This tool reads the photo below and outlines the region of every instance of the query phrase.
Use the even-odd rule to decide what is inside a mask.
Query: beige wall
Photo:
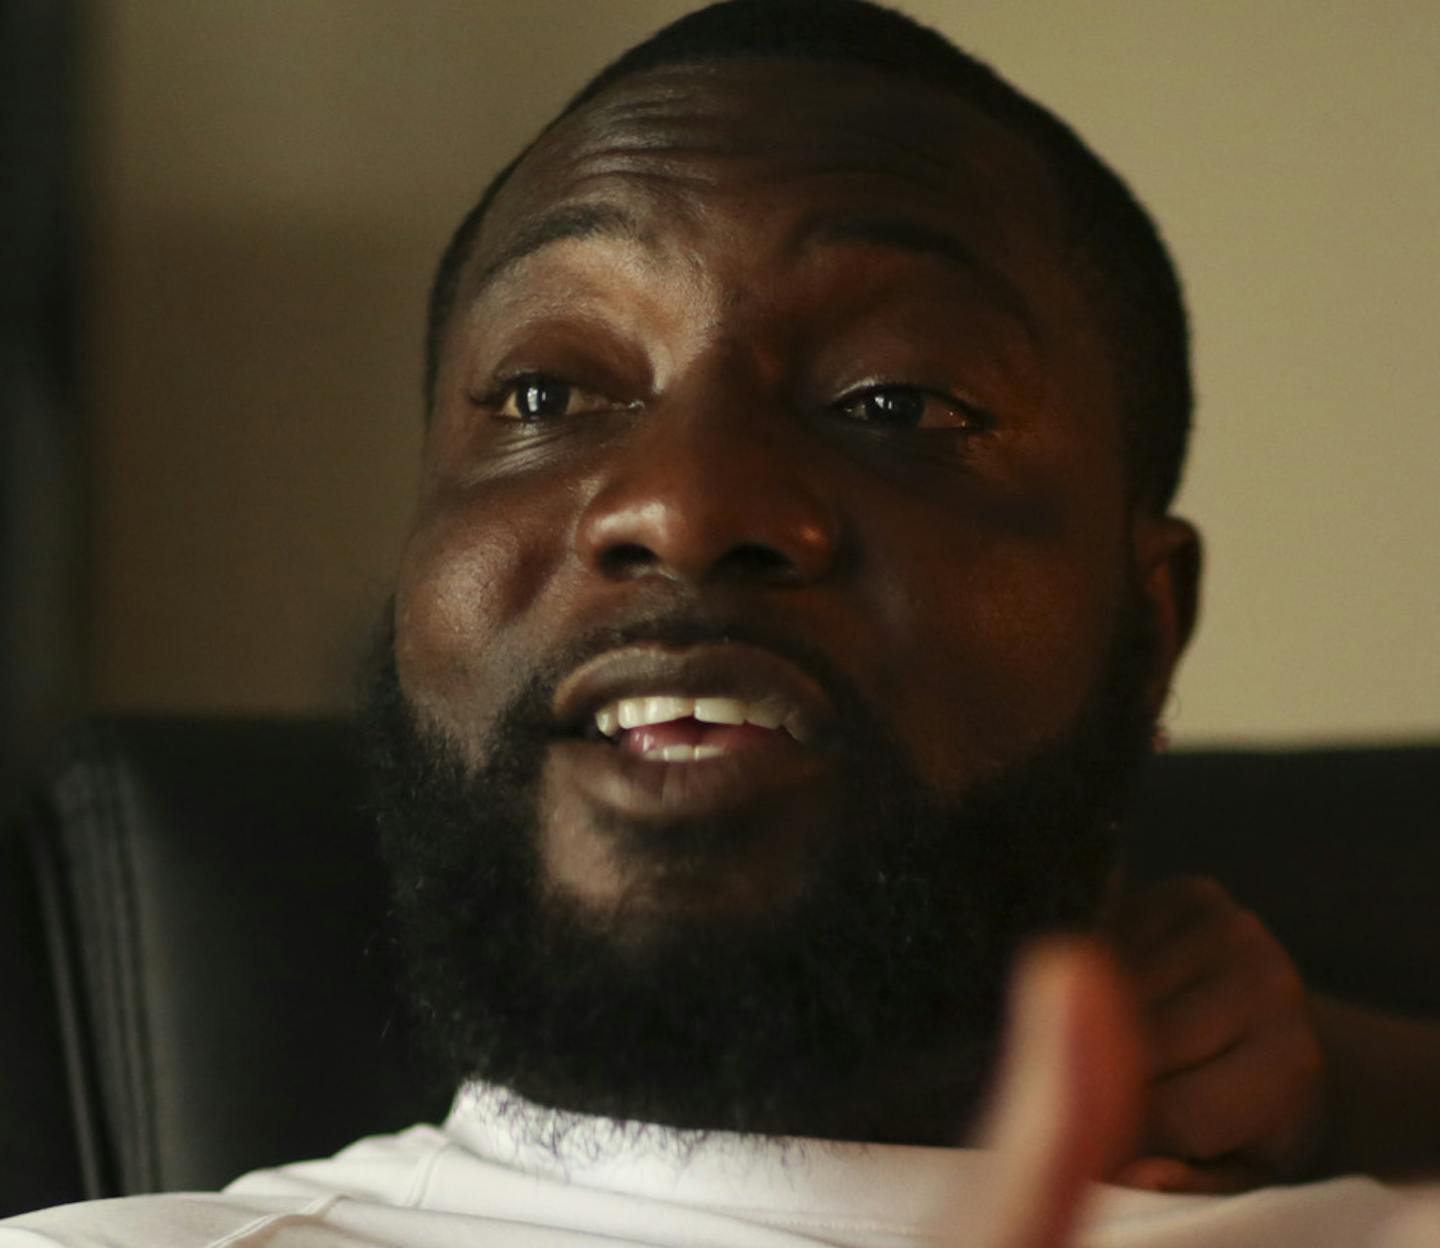
[[[93,40],[94,398],[96,417],[96,694],[107,707],[307,710],[345,704],[351,667],[391,576],[414,481],[421,308],[429,269],[448,231],[494,169],[601,62],[690,3],[679,0],[110,0],[97,6]],[[1197,337],[1200,420],[1183,509],[1207,531],[1210,563],[1205,620],[1171,714],[1180,741],[1440,736],[1440,142],[1440,5],[1430,0],[916,0],[910,5],[1069,119],[1131,179],[1164,224],[1188,281]]]

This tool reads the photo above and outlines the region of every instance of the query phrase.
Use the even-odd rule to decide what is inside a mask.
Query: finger
[[[1271,1010],[1270,1003],[1258,999],[1243,977],[1223,974],[1194,984],[1148,1011],[1144,1026],[1148,1042],[1149,1069],[1153,1078],[1163,1079],[1213,1060],[1239,1045]]]
[[[1137,1122],[1141,1061],[1138,1029],[1126,986],[1110,958],[1095,943],[1069,938],[1044,943],[1021,960],[1013,982],[1010,1015],[996,1107],[987,1137],[997,1165],[995,1218],[988,1248],[1058,1248],[1067,1241],[1077,1219],[1089,1183],[1108,1174],[1130,1154]]]
[[[1317,1111],[1322,1058],[1312,1032],[1298,1019],[1292,1024],[1261,1033],[1203,1065],[1152,1084],[1146,1117],[1146,1140],[1149,1151],[1199,1161],[1208,1161],[1236,1152],[1244,1160],[1281,1166],[1300,1149]],[[1277,1080],[1276,1070],[1290,1072]]]
[[[1146,1031],[1149,1044],[1152,1075],[1165,1076],[1211,1060],[1250,1037],[1272,1028],[1286,1029],[1298,1022],[1309,1024],[1305,986],[1296,968],[1281,948],[1266,935],[1258,942],[1248,937],[1204,977],[1146,1009]]]
[[[1256,970],[1290,966],[1289,958],[1256,914],[1230,902],[1226,907],[1193,917],[1190,923],[1148,949],[1132,951],[1129,961],[1142,1002],[1159,1003],[1188,989],[1201,980],[1225,971],[1253,978]]]
[[[1110,933],[1124,952],[1143,951],[1204,919],[1208,915],[1234,904],[1226,890],[1216,881],[1207,877],[1177,877],[1147,887],[1118,900],[1113,909],[1109,927]]]
[[[1147,1156],[1128,1163],[1115,1173],[1111,1180],[1116,1185],[1157,1192],[1193,1194],[1228,1194],[1251,1190],[1268,1182],[1268,1174],[1262,1168],[1239,1162],[1218,1162],[1201,1165],[1169,1157]]]

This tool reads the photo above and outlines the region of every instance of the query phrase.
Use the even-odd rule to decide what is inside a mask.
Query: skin
[[[592,632],[662,617],[773,639],[758,657],[801,687],[811,676],[784,656],[802,642],[855,686],[937,794],[950,797],[1063,733],[1098,680],[1124,607],[1137,595],[1155,636],[1146,700],[1157,714],[1194,622],[1200,544],[1188,523],[1130,503],[1108,348],[1085,290],[1068,271],[1060,197],[1042,160],[1027,145],[948,94],[856,70],[773,62],[673,68],[627,79],[548,132],[497,199],[465,272],[443,350],[419,502],[397,593],[396,664],[409,701],[473,766],[483,762],[488,728],[528,672]],[[1231,1190],[1295,1173],[1321,1149],[1330,1167],[1403,1167],[1433,1162],[1433,1129],[1415,1123],[1413,1088],[1433,1077],[1434,1031],[1310,998],[1288,957],[1259,923],[1214,887],[1189,881],[1123,901],[1109,931],[1140,1007],[1149,1058],[1139,1156],[1119,1168],[1076,1168],[1166,1190]],[[640,785],[591,744],[556,739],[543,763],[541,857],[551,886],[636,928],[669,914],[762,913],[794,895],[831,827],[825,747],[750,750],[709,789],[676,770]],[[691,872],[628,831],[701,818],[750,829]],[[570,385],[557,414],[520,421],[514,374],[545,374]],[[921,416],[922,429],[874,420],[882,398]],[[1110,1000],[1103,973],[1080,969],[1080,998]],[[880,1103],[925,1100],[923,1069],[908,1088],[884,1088]]]
[[[1145,1123],[1141,1154],[1111,1176],[1125,1185],[1175,1192],[1234,1192],[1273,1182],[1363,1172],[1398,1180],[1435,1179],[1440,1161],[1440,1025],[1388,1015],[1309,992],[1291,958],[1261,921],[1212,880],[1185,878],[1164,882],[1122,900],[1109,920],[1110,935],[1137,995],[1148,1062]]]
[[[737,62],[657,71],[625,80],[547,133],[498,197],[465,272],[442,354],[418,506],[397,592],[396,656],[401,685],[421,716],[478,767],[490,725],[529,671],[591,633],[667,615],[775,639],[762,658],[806,681],[784,651],[803,643],[849,680],[937,794],[956,798],[989,773],[1064,735],[1100,678],[1124,609],[1138,595],[1155,634],[1146,698],[1157,712],[1193,623],[1199,541],[1188,523],[1131,506],[1110,359],[1090,298],[1068,268],[1060,197],[1042,160],[1028,145],[949,94],[867,73],[811,65]],[[605,916],[764,912],[796,894],[832,822],[833,765],[822,744],[746,754],[717,791],[673,770],[640,785],[597,744],[557,738],[543,760],[540,853],[549,884]],[[627,832],[697,818],[742,822],[749,831],[690,875]],[[516,374],[565,398],[549,416],[521,421]],[[873,419],[886,403],[920,413],[922,429]]]
[[[397,596],[397,658],[402,685],[423,716],[478,761],[488,726],[530,661],[570,644],[588,628],[678,609],[751,624],[818,648],[880,713],[937,793],[961,794],[979,777],[1062,734],[1099,678],[1128,585],[1143,593],[1159,636],[1152,697],[1162,698],[1190,625],[1196,539],[1188,524],[1128,508],[1119,424],[1105,351],[1086,295],[1066,270],[1059,203],[1046,168],[1026,146],[946,93],[808,66],[737,65],[704,73],[667,69],[622,82],[546,136],[500,196],[480,236],[443,354],[418,507]],[[644,888],[646,864],[626,856],[602,826],[616,814],[578,787],[567,749],[555,747],[545,769],[545,855],[554,878],[604,908]],[[774,824],[710,884],[765,905],[797,888],[826,816],[824,770],[745,816]],[[502,378],[515,371],[555,375],[584,388],[580,413],[529,423],[506,418]],[[494,272],[536,221],[570,205],[599,203],[632,219],[632,228],[555,241]],[[925,391],[927,430],[895,429],[855,418],[856,395],[881,382]],[[977,258],[971,266],[917,247],[868,240],[854,222],[877,220],[943,235]]]
[[[1147,1122],[1142,1155],[1118,1172],[1117,1182],[1157,1190],[1204,1192],[1236,1191],[1313,1171],[1322,1160],[1327,1116],[1326,1057],[1317,1028],[1315,1007],[1291,958],[1253,913],[1241,907],[1216,881],[1198,878],[1171,879],[1121,901],[1110,925],[1140,1003],[1148,1060]]]
[[[1144,1061],[1140,1027],[1122,971],[1101,946],[1089,941],[1067,938],[1044,941],[1019,958],[1012,980],[1004,1057],[985,1144],[994,1154],[989,1233],[981,1241],[990,1248],[1057,1248],[1071,1242],[1091,1183],[1112,1173],[1117,1163],[1131,1154],[1137,1131]]]
[[[1114,1161],[1131,1153],[1147,1066],[1154,1066],[1154,1049],[1129,988],[1132,980],[1099,946],[1083,940],[1045,941],[1018,962],[1011,984],[1010,1026],[987,1144],[995,1153],[991,1226],[981,1241],[989,1248],[1059,1248],[1074,1243],[1090,1181],[1115,1175]],[[1435,1085],[1435,1030],[1321,1000],[1321,1032],[1328,1048],[1339,1050],[1339,1082],[1356,1082],[1355,1058],[1367,1099],[1394,1099],[1376,1122],[1347,1124],[1349,1137],[1371,1147],[1370,1157],[1408,1158],[1410,1177],[1434,1178],[1434,1170],[1415,1169],[1416,1158],[1433,1158],[1433,1122],[1424,1122],[1425,1093]],[[1369,1242],[1380,1248],[1418,1248],[1438,1242],[1440,1202],[1431,1186],[1392,1215]],[[1156,920],[1161,909],[1190,916],[1189,934],[1213,925],[1207,917],[1239,909],[1210,882],[1189,880],[1163,886],[1149,901],[1148,917]],[[1228,1190],[1223,1184],[1150,1184],[1168,1190]],[[1236,934],[1240,921],[1230,917],[1217,924],[1245,944],[1255,939]],[[1365,1126],[1383,1126],[1379,1138],[1366,1138]],[[1406,1135],[1417,1123],[1428,1136]],[[1162,1164],[1153,1158],[1130,1166]],[[1167,906],[1177,892],[1181,904]]]

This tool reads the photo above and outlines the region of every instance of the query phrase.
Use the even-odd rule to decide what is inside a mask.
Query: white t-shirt
[[[989,1159],[983,1151],[770,1140],[715,1134],[697,1142],[672,1132],[579,1118],[564,1120],[478,1087],[463,1089],[445,1123],[362,1140],[331,1158],[248,1174],[218,1195],[158,1195],[71,1205],[0,1222],[0,1248],[381,1248],[574,1248],[633,1244],[661,1248],[914,1248],[981,1243],[987,1222]],[[1097,1187],[1081,1243],[1091,1248],[1378,1248],[1408,1214],[1405,1243],[1440,1243],[1440,1220],[1424,1223],[1416,1240],[1411,1196],[1369,1179],[1355,1177],[1230,1197],[1171,1196]]]

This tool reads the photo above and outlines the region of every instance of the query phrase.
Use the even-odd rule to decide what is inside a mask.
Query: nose
[[[841,552],[843,525],[812,441],[787,414],[756,409],[722,414],[698,405],[683,411],[673,402],[642,414],[641,423],[612,453],[599,486],[582,513],[576,536],[577,553],[591,570],[611,581],[656,576],[693,585],[738,581],[769,585],[801,585],[821,580],[832,570]]]

